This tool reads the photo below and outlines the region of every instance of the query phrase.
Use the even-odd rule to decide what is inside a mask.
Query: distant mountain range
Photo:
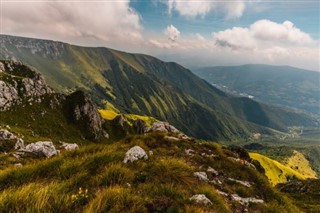
[[[287,131],[287,126],[314,126],[318,123],[308,115],[259,103],[248,98],[236,98],[223,92],[195,75],[189,70],[173,62],[167,63],[151,56],[140,54],[132,54],[106,48],[100,48],[82,47],[54,41],[0,35],[0,41],[1,47],[0,58],[18,60],[34,68],[44,75],[50,86],[59,91],[68,93],[76,89],[80,89],[88,93],[101,108],[107,108],[126,113],[131,113],[152,116],[160,120],[166,120],[189,135],[204,139],[219,140],[241,138],[246,138],[255,132],[271,134],[276,130],[281,131]]]
[[[312,71],[286,66],[255,65],[251,65],[216,67],[208,67],[194,70],[194,73],[226,92],[236,95],[249,97],[255,100],[269,104],[278,105],[298,109],[318,115],[320,115],[320,72]]]

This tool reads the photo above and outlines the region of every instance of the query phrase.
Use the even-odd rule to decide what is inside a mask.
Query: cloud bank
[[[11,1],[2,2],[2,33],[11,34],[18,34],[24,36],[40,37],[52,39],[57,39],[87,45],[92,45],[100,43],[124,42],[129,45],[130,43],[142,40],[140,18],[139,14],[129,6],[129,0],[102,2],[93,2],[88,1],[84,2],[60,1],[53,0],[51,1],[44,1],[22,2]]]

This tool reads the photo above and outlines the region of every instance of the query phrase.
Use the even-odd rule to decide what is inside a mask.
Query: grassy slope
[[[124,114],[124,115],[128,120],[130,125],[132,122],[133,121],[139,119],[145,121],[148,126],[151,126],[151,124],[158,120],[150,116],[139,115],[133,114]],[[113,120],[116,116],[120,115],[120,114],[112,110],[108,110],[104,109],[105,110],[99,110],[99,111],[101,115],[104,119],[109,121]]]
[[[41,47],[50,46],[49,50],[56,49],[60,50],[48,54],[46,49],[33,54],[29,48],[17,48],[13,45],[5,43],[6,48],[10,50],[15,57],[36,68],[43,73],[53,87],[62,91],[68,91],[74,88],[80,88],[90,93],[94,100],[102,106],[108,101],[123,113],[132,114],[142,114],[155,117],[160,120],[167,120],[188,134],[206,139],[213,139],[246,137],[253,132],[271,133],[271,131],[260,126],[266,126],[286,131],[286,125],[311,125],[310,119],[300,115],[259,104],[248,99],[236,99],[228,96],[197,77],[188,70],[175,63],[166,63],[150,56],[135,54],[130,54],[105,48],[85,48],[56,42],[32,39],[26,39],[15,37],[9,37],[13,43],[32,43]],[[60,55],[54,55],[60,51]]]
[[[230,193],[237,193],[244,197],[250,196],[259,197],[265,200],[265,204],[250,205],[246,208],[256,212],[297,212],[296,208],[281,194],[274,190],[263,176],[256,171],[227,159],[232,153],[216,144],[190,141],[167,141],[161,133],[143,136],[131,136],[121,141],[110,144],[95,144],[82,146],[80,150],[62,153],[58,156],[47,160],[37,160],[25,165],[21,168],[13,167],[0,171],[0,210],[6,212],[94,212],[145,212],[153,208],[159,211],[182,212],[237,212],[244,208],[234,202],[228,202],[216,192],[215,188]],[[194,171],[204,170],[210,165],[225,176],[250,181],[254,183],[252,187],[248,188],[233,182],[226,182],[222,185],[212,185],[198,181],[193,175]],[[153,151],[153,155],[147,160],[141,160],[134,163],[126,164],[122,163],[126,150],[135,145],[139,145],[147,151]],[[189,201],[189,197],[197,193],[202,193],[212,200],[213,205],[207,206],[197,205]],[[184,149],[193,148],[198,154],[191,156],[186,155]],[[201,156],[204,151],[219,156],[213,158]],[[200,170],[199,165],[204,166]]]
[[[287,166],[284,165],[278,162],[260,154],[256,153],[250,153],[250,157],[260,162],[261,166],[262,165],[266,172],[266,174],[269,180],[272,185],[277,185],[275,184],[286,182],[294,177],[298,179],[305,179],[308,177],[304,175],[303,175]]]
[[[287,161],[285,165],[289,167],[298,172],[304,176],[308,178],[316,178],[317,176],[316,172],[310,167],[310,163],[309,162],[302,153],[298,152],[299,151],[294,150],[293,155],[287,159]]]

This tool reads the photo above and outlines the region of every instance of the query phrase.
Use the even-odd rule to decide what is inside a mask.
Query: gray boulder
[[[149,128],[148,132],[156,132],[173,133],[179,133],[179,132],[175,127],[171,125],[167,122],[157,121],[159,122],[154,122],[150,128]]]
[[[187,140],[192,139],[186,135],[182,133],[175,127],[169,124],[168,122],[158,121],[159,122],[154,122],[150,128],[148,128],[146,132],[159,132],[175,134],[177,136],[174,138],[181,139]],[[172,137],[171,139],[173,139]]]
[[[208,182],[209,180],[207,174],[204,172],[194,172],[194,176],[199,180],[201,181]]]
[[[141,147],[137,146],[132,147],[131,149],[126,152],[125,157],[123,161],[125,163],[133,162],[140,159],[144,159],[147,160],[148,158],[147,153],[146,155],[145,149],[144,151]]]
[[[212,205],[211,199],[210,201],[204,194],[195,194],[197,195],[193,195],[190,199],[190,200],[195,202],[196,203],[206,205]]]
[[[26,149],[22,149],[18,150],[20,151],[33,154],[40,157],[43,156],[49,158],[58,154],[58,152],[55,147],[51,141],[40,141],[38,142],[29,144],[24,148]]]
[[[10,151],[20,149],[25,147],[23,139],[20,138],[16,136],[16,135],[5,129],[0,129],[0,150],[7,152]]]

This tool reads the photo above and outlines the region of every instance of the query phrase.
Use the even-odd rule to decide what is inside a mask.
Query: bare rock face
[[[83,91],[77,91],[66,97],[65,107],[66,109],[66,115],[69,119],[72,122],[79,126],[79,127],[83,132],[85,138],[91,140],[100,140],[104,138],[108,138],[108,135],[105,129],[104,125],[104,121],[101,116],[95,104],[91,100],[88,96],[87,97]]]
[[[146,155],[145,149],[144,151],[141,147],[137,146],[132,147],[131,149],[126,152],[125,157],[123,161],[125,163],[133,162],[140,159],[144,159],[147,160],[148,158],[147,153]]]
[[[204,194],[195,194],[197,195],[193,195],[190,199],[190,200],[195,202],[196,203],[204,205],[212,205],[211,199],[210,201]]]
[[[0,76],[0,111],[4,111],[9,110],[11,106],[15,104],[19,104],[22,100],[33,101],[42,101],[38,98],[46,94],[50,94],[54,91],[47,85],[43,76],[37,73],[26,66],[19,62],[13,61],[0,61],[0,72],[5,73]]]
[[[43,156],[49,158],[59,153],[51,141],[40,141],[38,142],[29,144],[23,149],[18,150],[20,151],[33,154],[36,156],[42,157]]]
[[[15,86],[8,84],[5,82],[0,80],[0,109],[1,111],[5,111],[11,107],[15,100],[19,99],[18,92]]]

